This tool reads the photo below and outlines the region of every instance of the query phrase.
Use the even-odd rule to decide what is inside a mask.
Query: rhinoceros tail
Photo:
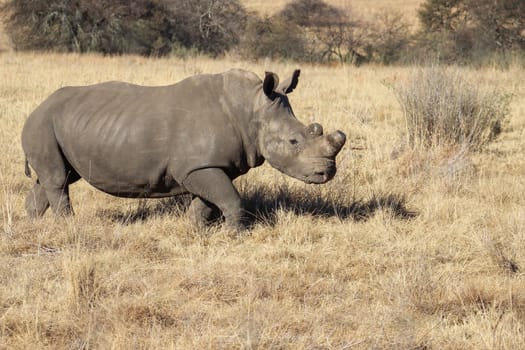
[[[27,177],[31,177],[31,170],[29,166],[29,164],[27,158],[25,158],[25,174]]]

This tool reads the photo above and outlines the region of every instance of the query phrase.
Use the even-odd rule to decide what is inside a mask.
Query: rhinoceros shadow
[[[131,224],[139,222],[143,222],[155,217],[161,217],[169,215],[183,215],[191,203],[191,196],[187,195],[181,195],[166,199],[156,200],[142,199],[138,200],[136,209],[128,209],[127,211],[102,209],[97,211],[97,216],[105,218],[106,217],[115,222],[125,225]],[[148,204],[151,203],[152,202],[155,204]]]
[[[379,210],[387,210],[394,218],[406,220],[417,216],[417,212],[410,210],[406,207],[406,200],[405,196],[391,193],[379,195],[373,195],[370,199],[351,201],[347,203],[330,200],[318,195],[298,195],[282,189],[275,191],[268,191],[264,186],[246,193],[240,193],[244,207],[246,219],[245,223],[249,228],[258,223],[262,223],[272,226],[276,225],[279,211],[291,212],[297,215],[310,215],[329,218],[336,217],[343,220],[348,219],[356,221],[364,221],[370,218]],[[130,209],[126,212],[120,211],[104,211],[98,213],[109,218],[113,221],[125,224],[145,221],[153,217],[160,217],[170,215],[183,215],[191,201],[191,197],[184,195],[156,201],[150,205],[144,200],[139,201],[138,208],[134,210]],[[217,210],[214,221],[222,220]]]
[[[373,216],[375,212],[382,209],[390,212],[392,216],[398,219],[410,219],[416,217],[417,213],[406,208],[406,200],[404,196],[394,194],[380,195],[376,195],[367,200],[357,200],[346,203],[340,203],[316,195],[298,197],[283,191],[279,191],[277,195],[270,196],[258,191],[249,194],[244,197],[245,207],[248,219],[248,225],[253,225],[259,222],[263,222],[272,225],[276,225],[277,215],[279,211],[291,212],[297,215],[310,215],[329,218],[336,217],[343,220],[348,219],[356,221],[364,221]]]

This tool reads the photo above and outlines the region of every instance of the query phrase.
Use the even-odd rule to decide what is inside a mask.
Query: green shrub
[[[500,133],[509,112],[510,95],[494,90],[485,90],[463,78],[457,69],[438,67],[429,68],[420,68],[414,71],[405,84],[401,84],[393,87],[396,96],[401,105],[404,114],[409,144],[413,147],[425,147],[453,145],[460,145],[472,150],[480,150]]]

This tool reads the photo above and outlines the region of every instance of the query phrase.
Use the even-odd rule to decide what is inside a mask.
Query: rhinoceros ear
[[[265,76],[263,84],[263,90],[266,96],[273,100],[275,96],[274,92],[277,87],[279,83],[279,79],[277,75],[275,73],[271,72],[265,72]]]
[[[297,86],[300,74],[300,70],[298,69],[293,72],[293,76],[289,78],[282,82],[277,89],[278,92],[282,93],[287,94],[293,91],[296,87]]]

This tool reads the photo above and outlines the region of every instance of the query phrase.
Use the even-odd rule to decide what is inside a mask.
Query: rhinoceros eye
[[[290,139],[289,142],[291,145],[295,145],[294,146],[298,144],[298,143],[297,139]]]

